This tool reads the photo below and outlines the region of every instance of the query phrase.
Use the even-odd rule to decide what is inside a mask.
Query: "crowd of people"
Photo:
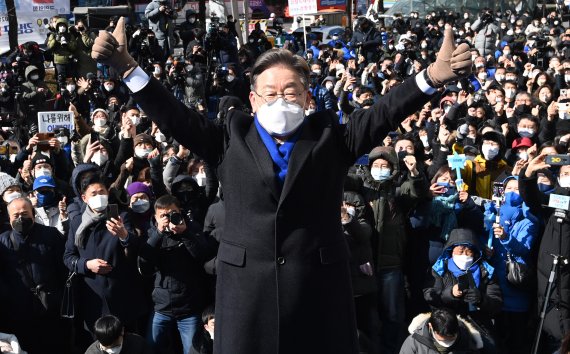
[[[294,222],[334,233],[340,224],[348,247],[353,304],[342,304],[322,298],[321,302],[354,309],[360,353],[530,353],[539,330],[539,353],[570,353],[570,206],[570,31],[562,24],[563,9],[543,14],[484,11],[477,15],[435,11],[422,18],[415,12],[394,18],[390,26],[365,17],[323,43],[309,32],[306,44],[279,26],[272,42],[258,25],[240,47],[234,19],[216,20],[206,29],[191,9],[174,33],[176,13],[164,0],[153,0],[145,10],[149,26],[126,26],[126,43],[116,43],[129,53],[130,62],[96,62],[91,55],[97,36],[82,19],[70,25],[64,17],[52,17],[45,51],[35,42],[26,42],[9,54],[0,69],[0,170],[0,333],[1,352],[40,354],[63,353],[212,353],[219,332],[214,330],[215,299],[243,295],[238,288],[224,294],[216,286],[218,271],[256,261],[257,253],[227,241],[223,230],[255,230],[257,220],[239,219],[240,211],[225,211],[225,199],[236,205],[235,185],[246,195],[266,188],[243,176],[225,196],[223,183],[254,163],[232,155],[236,164],[220,163],[217,151],[195,148],[174,139],[187,124],[161,126],[151,108],[153,95],[136,93],[145,85],[126,75],[141,70],[185,107],[218,127],[235,126],[231,111],[266,116],[278,110],[299,111],[301,120],[288,119],[280,127],[255,119],[259,138],[235,142],[233,150],[256,146],[269,152],[255,161],[259,168],[271,163],[276,176],[266,175],[275,197],[293,188],[286,177],[302,168],[288,163],[304,140],[299,134],[271,146],[272,139],[298,123],[306,132],[313,114],[334,111],[336,131],[356,125],[365,133],[370,110],[390,109],[389,123],[353,146],[375,146],[354,162],[343,179],[318,180],[302,175],[316,189],[345,184],[337,220],[329,225],[311,225],[311,213],[317,221],[325,208],[316,200],[307,213],[296,213]],[[308,101],[299,103],[299,93],[287,88],[280,92],[254,85],[259,76],[257,58],[272,52],[272,45],[303,58],[308,71]],[[473,64],[471,74],[456,81],[433,82],[426,69],[435,63],[447,27],[456,45],[467,43]],[[430,94],[428,102],[409,115],[395,103],[401,98],[403,81],[425,75],[422,91]],[[38,133],[38,111],[73,111],[73,128]],[[343,260],[342,249],[320,249],[320,262],[327,264]],[[245,308],[223,309],[226,320],[248,310],[273,315],[252,302]],[[303,317],[307,327],[296,328],[302,338],[311,337],[311,320],[321,313],[285,314]],[[223,329],[264,327],[265,322],[232,323],[217,319]],[[237,284],[266,276],[261,269],[242,278],[232,273]],[[112,19],[106,31],[112,34],[123,26],[122,20]],[[265,199],[246,208],[262,216]],[[207,124],[193,122],[190,130],[209,132]],[[461,168],[447,163],[454,156],[465,157]],[[294,266],[296,259],[279,257],[276,264]],[[337,161],[311,165],[313,173]],[[307,291],[327,292],[306,281]],[[178,40],[183,55],[173,55]],[[173,117],[189,111],[172,108]],[[341,323],[327,323],[336,328],[352,328]],[[195,137],[207,146],[209,136]],[[538,327],[541,309],[545,319]],[[292,229],[289,237],[300,238]]]

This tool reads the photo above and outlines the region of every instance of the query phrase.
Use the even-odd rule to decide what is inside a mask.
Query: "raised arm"
[[[189,148],[212,164],[217,166],[223,153],[224,139],[223,127],[218,126],[203,116],[187,107],[179,101],[162,85],[156,80],[151,78],[139,67],[137,63],[128,53],[124,22],[124,18],[120,18],[113,34],[101,30],[95,42],[92,51],[92,57],[99,62],[108,65],[121,74],[126,84],[133,93],[133,98],[145,112],[157,125],[162,132],[172,137],[181,144]]]

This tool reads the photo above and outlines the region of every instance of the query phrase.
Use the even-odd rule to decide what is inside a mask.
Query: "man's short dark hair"
[[[261,73],[270,68],[281,65],[289,68],[297,73],[304,88],[308,89],[310,70],[306,60],[298,55],[292,54],[289,50],[283,49],[271,49],[260,55],[253,66],[251,73],[251,86],[255,89],[256,80]]]
[[[443,336],[454,336],[458,333],[459,329],[459,325],[456,314],[452,310],[444,308],[440,308],[433,311],[430,317],[429,322],[431,324],[433,331]]]
[[[159,209],[165,209],[171,205],[175,205],[176,207],[181,208],[179,200],[174,196],[170,195],[166,194],[168,195],[164,195],[157,199],[154,205],[154,208],[155,212]]]
[[[108,315],[100,318],[95,322],[94,327],[94,333],[95,337],[103,346],[107,347],[115,343],[120,336],[123,335],[123,326],[120,320],[116,317],[112,315]]]
[[[203,324],[207,324],[210,320],[215,318],[215,309],[214,305],[210,305],[203,310],[202,315],[202,320]]]

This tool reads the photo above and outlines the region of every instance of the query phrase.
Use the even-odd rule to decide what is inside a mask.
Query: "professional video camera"
[[[172,73],[170,75],[172,82],[173,85],[179,85],[177,84],[183,85],[186,79],[185,74],[184,68],[185,64],[185,60],[182,56],[174,59],[173,63],[173,67],[174,69]]]
[[[214,75],[214,79],[219,79],[217,80],[225,81],[226,78],[228,74],[228,69],[224,66],[218,66],[215,71]]]
[[[533,56],[530,56],[530,62],[541,68],[546,69],[549,61],[555,54],[555,49],[551,46],[548,38],[538,34],[529,36],[529,39],[534,41],[532,48],[537,50]]]

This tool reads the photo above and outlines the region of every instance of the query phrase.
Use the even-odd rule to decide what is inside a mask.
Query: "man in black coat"
[[[382,37],[380,32],[376,30],[373,23],[367,19],[362,19],[358,27],[355,31],[351,40],[350,41],[350,45],[352,49],[359,49],[359,54],[363,56],[367,61],[367,63],[375,63],[379,59],[380,49],[382,42]]]
[[[0,235],[0,305],[0,332],[12,333],[16,335],[23,349],[32,354],[63,353],[62,346],[65,341],[65,333],[59,318],[59,309],[64,284],[67,273],[62,260],[64,244],[56,228],[41,225],[34,222],[33,208],[31,202],[24,198],[16,198],[8,206],[10,221],[13,230],[7,231]]]
[[[421,107],[440,86],[467,73],[472,65],[468,47],[463,45],[456,49],[450,27],[437,62],[424,72],[396,87],[357,120],[341,127],[333,111],[324,111],[305,117],[303,112],[310,104],[309,85],[309,67],[303,59],[286,50],[270,50],[259,57],[251,72],[252,88],[249,97],[255,117],[234,109],[229,112],[224,126],[219,126],[188,109],[157,82],[149,78],[122,47],[126,39],[121,24],[113,34],[101,33],[94,46],[92,57],[121,71],[135,99],[165,134],[169,134],[217,168],[224,191],[226,218],[218,253],[214,352],[238,354],[247,353],[357,353],[357,343],[349,264],[349,254],[339,217],[344,179],[351,164],[377,144],[407,116]]]

